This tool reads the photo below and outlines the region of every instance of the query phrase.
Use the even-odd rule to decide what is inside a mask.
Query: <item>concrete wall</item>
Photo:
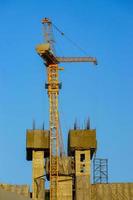
[[[28,197],[30,196],[30,189],[28,185],[18,185],[4,184],[0,184],[0,189],[2,189],[6,191],[18,194],[23,196]]]
[[[91,162],[90,155],[90,150],[85,150],[81,151],[77,150],[75,152],[75,172],[76,170],[75,177],[75,192],[76,200],[90,200],[90,196],[91,192],[90,187],[90,166]]]
[[[27,197],[14,193],[15,192],[5,191],[5,190],[0,188],[0,200],[30,200],[32,199]]]
[[[39,200],[44,200],[45,196],[44,187],[44,176],[43,178],[44,174],[44,151],[37,151],[33,150],[32,155],[33,160],[32,161],[32,177],[33,175],[32,180],[32,196],[34,200],[38,199]]]
[[[76,196],[76,200],[92,200],[90,199],[91,191],[91,185],[89,183],[90,179],[89,181],[89,176],[85,176],[85,175],[83,176],[78,176],[77,175],[75,184],[76,194],[75,192]]]
[[[90,150],[85,150],[81,151],[77,150],[75,152],[75,175],[78,176],[86,175],[87,177],[87,175],[90,176],[90,166],[91,162],[90,155]]]
[[[91,185],[91,200],[133,200],[133,183],[114,183],[110,184],[99,184]]]
[[[72,200],[72,177],[66,176],[59,176],[58,191],[59,192],[58,195],[59,193],[58,200]]]

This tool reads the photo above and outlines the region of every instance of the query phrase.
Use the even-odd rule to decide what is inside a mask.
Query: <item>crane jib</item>
[[[56,60],[59,62],[91,62],[95,64],[97,64],[97,62],[96,58],[92,57],[56,57]]]

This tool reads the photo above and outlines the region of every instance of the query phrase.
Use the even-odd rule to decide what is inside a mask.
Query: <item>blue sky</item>
[[[85,63],[77,64],[60,64],[66,68],[59,76],[63,85],[59,98],[60,104],[60,113],[64,140],[66,144],[68,130],[73,127],[73,122],[77,119],[81,127],[89,116],[91,120],[91,127],[97,129],[98,149],[96,156],[109,159],[109,182],[133,182],[133,175],[131,172],[133,168],[133,161],[132,157],[133,151],[132,145],[133,135],[133,125],[132,121],[133,105],[133,61],[132,57],[133,43],[133,1],[107,0],[86,0],[82,1],[76,0],[58,0],[53,1],[35,0],[22,1],[8,0],[0,0],[0,95],[0,158],[1,162],[0,167],[0,182],[5,183],[23,184],[24,183],[31,184],[31,162],[26,162],[25,143],[26,128],[32,128],[32,122],[35,118],[37,128],[41,128],[44,121],[45,123],[45,128],[48,128],[48,98],[44,86],[46,79],[45,69],[41,60],[35,51],[35,46],[43,41],[43,31],[41,21],[42,17],[50,17],[56,25],[91,56],[96,56],[99,64],[96,68],[93,65]],[[57,55],[74,56],[83,56],[84,54],[73,46],[64,38],[55,31],[56,49]]]

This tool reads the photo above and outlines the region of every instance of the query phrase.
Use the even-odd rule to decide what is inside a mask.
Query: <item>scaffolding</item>
[[[108,183],[108,159],[94,158],[93,161],[93,182],[94,184],[101,183]]]

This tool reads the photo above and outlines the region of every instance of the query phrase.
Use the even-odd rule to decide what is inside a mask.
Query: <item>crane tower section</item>
[[[58,144],[58,96],[59,92],[58,73],[58,65],[56,64],[52,64],[47,67],[48,77],[48,93],[50,106],[49,107],[49,115],[50,135],[50,192],[51,198],[49,199],[56,200],[57,198],[58,180],[58,153],[59,149]]]
[[[39,44],[36,48],[37,53],[41,56],[45,63],[47,72],[47,78],[48,82],[46,84],[46,88],[48,92],[49,102],[49,121],[50,141],[50,200],[58,200],[58,172],[59,148],[59,129],[58,102],[58,98],[60,86],[59,79],[59,70],[63,70],[63,68],[59,68],[58,64],[61,62],[91,62],[95,64],[97,64],[96,58],[90,57],[56,57],[54,51],[54,40],[52,34],[52,23],[48,18],[44,18],[42,22],[44,26],[45,33],[44,31],[45,41],[47,43],[41,44]]]
[[[45,62],[47,73],[47,81],[46,85],[45,85],[48,92],[49,102],[49,120],[50,140],[50,199],[53,200],[57,200],[58,198],[58,171],[58,164],[59,144],[59,140],[58,142],[59,136],[58,134],[59,130],[59,124],[58,119],[59,121],[58,112],[58,105],[59,85],[58,74],[59,69],[58,64],[54,62],[54,48],[52,36],[52,24],[50,20],[46,18],[42,20],[44,27],[45,32],[44,33],[46,43],[41,45],[37,45],[37,52],[38,52],[40,56],[42,56]]]

